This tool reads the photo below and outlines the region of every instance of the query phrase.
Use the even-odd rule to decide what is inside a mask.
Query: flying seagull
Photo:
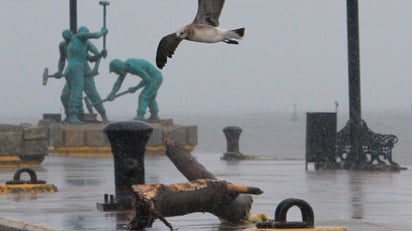
[[[241,28],[232,30],[227,30],[219,27],[219,19],[225,0],[198,0],[198,10],[195,18],[193,22],[181,28],[174,33],[169,34],[163,37],[159,43],[156,56],[156,64],[161,70],[167,62],[167,57],[171,58],[180,42],[185,39],[190,41],[206,43],[211,43],[224,42],[230,44],[239,44],[237,40],[241,39],[244,35],[245,28]]]

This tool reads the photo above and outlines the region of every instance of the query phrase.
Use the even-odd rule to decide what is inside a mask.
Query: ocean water
[[[306,127],[306,113],[297,113],[298,121],[291,121],[292,112],[270,112],[265,113],[222,115],[178,115],[173,118],[176,124],[194,124],[198,125],[198,144],[194,152],[205,153],[203,152],[222,153],[226,152],[226,139],[222,130],[228,126],[237,126],[243,129],[239,140],[239,151],[245,154],[270,156],[280,159],[305,159]],[[385,134],[393,134],[397,136],[399,140],[395,145],[393,149],[393,161],[404,164],[412,164],[412,151],[410,146],[412,139],[412,113],[409,111],[377,111],[375,112],[363,112],[363,119],[367,124],[370,129],[376,133]],[[349,118],[348,113],[338,113],[337,118],[338,122],[337,127],[338,130],[342,129]]]

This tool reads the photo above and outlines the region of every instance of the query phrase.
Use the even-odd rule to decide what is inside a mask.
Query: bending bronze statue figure
[[[150,111],[150,115],[149,120],[159,120],[158,111],[159,113],[158,105],[156,99],[157,93],[162,83],[163,79],[162,73],[153,65],[149,62],[143,59],[127,59],[126,61],[122,61],[118,59],[115,59],[110,62],[109,67],[109,71],[114,73],[118,75],[117,79],[113,86],[111,93],[107,96],[107,100],[112,101],[121,94],[115,95],[120,89],[123,82],[127,74],[134,75],[142,79],[139,84],[134,87],[130,87],[127,91],[127,93],[135,93],[138,89],[143,88],[143,89],[139,96],[137,114],[134,118],[136,120],[144,120],[146,111],[148,108]]]

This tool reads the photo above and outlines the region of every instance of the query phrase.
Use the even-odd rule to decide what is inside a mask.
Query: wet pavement
[[[212,153],[193,153],[196,159],[218,178],[234,183],[259,187],[264,190],[263,195],[253,196],[252,216],[260,212],[272,217],[278,203],[287,198],[299,198],[308,201],[315,212],[315,227],[344,227],[350,230],[411,230],[412,204],[412,174],[410,170],[398,172],[374,172],[335,170],[314,171],[312,165],[306,172],[304,160],[252,160],[229,162],[220,160],[222,154]],[[7,219],[67,230],[125,230],[128,217],[127,213],[97,211],[96,202],[103,202],[104,194],[114,194],[114,174],[112,158],[71,158],[48,156],[39,168],[35,169],[39,178],[57,186],[59,193],[27,194],[0,194],[0,216]],[[166,156],[146,156],[145,161],[146,184],[161,183],[167,184],[187,181]],[[197,213],[167,219],[177,230],[241,230],[249,226],[232,226],[221,224],[215,216],[208,214]],[[16,169],[0,169],[0,185],[12,179]],[[288,220],[300,220],[301,216],[297,208],[292,208],[288,214]],[[150,230],[168,230],[160,221],[156,221]]]

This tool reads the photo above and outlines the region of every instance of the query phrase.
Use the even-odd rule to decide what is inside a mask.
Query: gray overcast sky
[[[246,27],[246,34],[239,46],[224,44],[203,44],[183,41],[163,71],[164,81],[159,91],[158,100],[161,114],[218,112],[223,113],[239,113],[285,111],[292,111],[293,104],[298,104],[298,111],[334,111],[334,102],[339,101],[341,110],[348,110],[348,100],[346,20],[346,0],[227,0],[221,16],[221,26],[228,29]],[[2,87],[0,93],[1,116],[11,116],[22,115],[40,117],[42,113],[61,113],[60,93],[66,80],[49,79],[47,86],[41,86],[42,71],[47,66],[52,74],[57,70],[58,50],[62,30],[69,27],[69,0],[1,0],[0,17],[2,31],[0,39],[0,76]],[[367,110],[384,109],[409,110],[412,103],[412,53],[411,44],[412,0],[359,0],[360,16],[362,109]],[[107,39],[108,58],[102,61],[99,75],[96,79],[97,87],[103,99],[110,91],[116,76],[108,73],[108,62],[115,58],[145,58],[154,64],[156,48],[161,37],[192,21],[197,9],[197,0],[111,0],[107,10],[107,21],[109,32]],[[102,28],[102,8],[97,0],[78,0],[78,26],[87,25],[92,32]],[[127,115],[134,116],[137,106],[138,93],[121,97],[104,105],[109,115]],[[121,90],[137,84],[140,79],[130,76]],[[98,40],[94,43],[101,49],[103,40]]]

